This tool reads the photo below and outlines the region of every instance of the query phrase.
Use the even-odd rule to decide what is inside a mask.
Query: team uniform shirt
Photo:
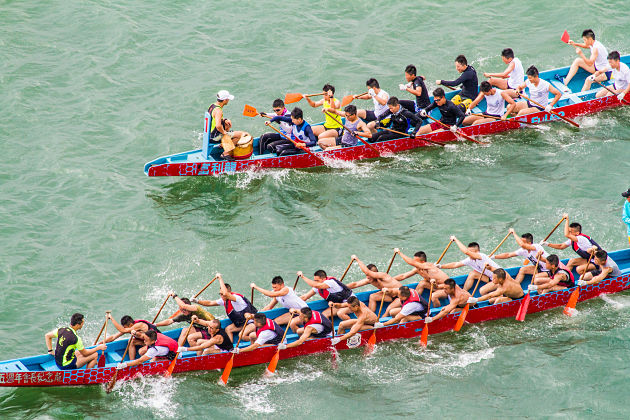
[[[188,315],[180,314],[174,318],[173,317],[173,322],[190,322],[192,315],[196,315],[200,319],[208,321],[214,320],[216,318],[212,314],[207,311],[200,306],[195,304],[196,310],[192,313]]]
[[[421,89],[421,95],[416,97],[416,110],[422,109],[430,105],[430,101],[427,88],[422,77],[418,76],[412,81],[412,86],[414,90]]]
[[[317,143],[317,139],[312,130],[311,126],[305,120],[299,125],[293,125],[292,121],[290,116],[277,116],[272,118],[270,122],[285,122],[291,125],[291,137],[295,140],[305,143],[307,148],[313,146]]]
[[[529,251],[523,248],[520,248],[514,252],[518,256],[526,258],[535,266],[537,259],[536,257],[539,252],[542,252],[542,257],[545,258],[549,255],[540,244],[532,244],[536,249],[533,251]],[[546,266],[545,262],[539,261],[539,269],[546,272],[549,271]]]
[[[484,95],[485,100],[487,105],[486,109],[486,113],[490,115],[497,116],[502,116],[505,112],[505,100],[502,95],[502,90],[495,88],[496,92],[492,95]]]
[[[455,125],[461,127],[465,118],[465,114],[462,107],[455,105],[451,100],[447,100],[443,105],[439,105],[435,102],[432,102],[429,106],[424,109],[428,115],[433,109],[438,108],[441,114],[440,121],[445,124],[450,126]]]
[[[145,354],[147,356],[150,358],[159,357],[163,357],[167,356],[169,352],[169,348],[165,346],[154,346],[149,348]]]
[[[379,119],[379,124],[383,127],[383,121],[389,118],[391,126],[394,130],[405,133],[408,131],[410,123],[414,124],[414,129],[412,133],[414,135],[418,131],[422,124],[422,119],[418,117],[418,115],[406,109],[400,104],[398,112],[392,113],[388,107],[386,111]]]
[[[381,88],[379,92],[376,96],[380,98],[385,100],[385,105],[381,105],[374,97],[372,98],[374,106],[374,113],[377,119],[379,119],[384,113],[389,111],[389,109],[387,105],[387,101],[390,97],[388,93],[382,89]]]
[[[580,250],[587,252],[589,248],[590,249],[595,245],[586,237],[581,235],[577,235],[577,244]],[[563,243],[566,245],[570,247],[572,247],[572,240],[568,239]]]
[[[240,312],[246,309],[248,305],[242,297],[235,294],[232,295],[236,297],[236,301],[232,301],[232,305],[235,311]],[[220,298],[214,302],[220,306],[225,306],[225,301],[221,298]]]
[[[461,73],[460,77],[453,81],[446,81],[442,80],[440,84],[453,87],[462,84],[461,91],[459,94],[462,98],[467,98],[473,100],[477,97],[478,93],[478,79],[477,74],[473,66],[468,65],[466,69]]]
[[[477,260],[468,257],[459,262],[468,266],[474,270],[480,273],[483,269],[486,264],[488,267],[483,274],[492,279],[493,274],[491,270],[495,269],[500,268],[498,264],[491,259],[485,254],[480,252],[482,258]]]
[[[549,104],[549,92],[550,84],[546,81],[541,78],[539,78],[538,86],[536,86],[527,79],[525,83],[529,90],[530,96],[529,94],[530,99],[536,102],[545,107]],[[532,101],[531,106],[535,106]]]
[[[597,56],[595,60],[594,66],[596,70],[605,69],[608,65],[607,57],[609,52],[607,50],[600,41],[595,40],[592,46],[589,47],[591,54],[591,56],[596,49],[597,51]]]
[[[614,69],[608,65],[605,69],[605,71],[612,71],[612,75],[614,80],[614,88],[624,90],[627,88],[630,83],[630,69],[624,62],[619,62],[620,66],[619,70]]]
[[[295,292],[292,288],[288,288],[289,292],[283,296],[277,296],[276,299],[284,308],[291,309],[300,309],[308,306],[305,301],[302,300]]]
[[[415,312],[426,311],[427,308],[424,306],[419,302],[410,302],[402,307],[400,313],[406,316],[410,315]]]
[[[263,345],[272,340],[277,336],[275,332],[270,330],[265,330],[260,333],[257,338],[255,342],[256,344]]]
[[[292,132],[291,131],[292,129],[291,124],[283,121],[279,123],[280,127],[280,131],[284,134],[287,135]],[[283,117],[287,116],[290,117],[290,111],[288,111],[285,107],[281,113],[277,113],[273,112],[271,113],[267,113],[265,114],[271,118],[278,116]]]
[[[357,138],[351,134],[352,131],[356,131],[358,126],[362,119],[358,118],[354,123],[353,123],[346,119],[346,125],[347,129],[344,128],[342,137],[340,141],[341,145],[349,147],[350,146],[355,146],[358,142]]]
[[[622,220],[627,226],[627,234],[630,239],[630,202],[626,201],[625,201],[622,214]]]
[[[613,269],[609,275],[608,273],[608,277],[616,277],[621,275],[621,271],[616,263],[608,256],[606,261],[604,265],[600,267],[598,264],[599,270],[596,270],[600,272],[605,268],[611,268]]]
[[[73,333],[76,338],[76,342],[73,344],[65,346],[63,342],[57,341],[57,347],[55,348],[54,355],[56,363],[59,365],[59,358],[63,359],[62,360],[61,366],[67,366],[77,359],[76,358],[75,352],[78,351],[84,350],[84,346],[81,339],[73,328],[67,327],[66,329]],[[59,336],[59,331],[61,328],[55,330],[53,337],[58,338]],[[63,354],[58,354],[58,348],[62,348]]]
[[[340,123],[338,118],[334,118],[327,114],[326,112],[325,117],[324,128],[329,129],[336,129],[343,128],[343,125]],[[324,99],[323,106],[325,108],[332,108],[332,104],[333,102],[338,109],[340,104],[338,99],[334,98],[332,103]]]
[[[338,293],[342,291],[343,290],[334,280],[330,279],[331,280],[326,280],[322,283],[324,283],[329,286],[328,291],[331,293]],[[312,288],[313,292],[319,293],[319,290],[316,288]]]
[[[508,84],[508,88],[515,89],[524,82],[525,75],[521,60],[515,57],[512,61],[515,64],[514,68],[510,74],[507,82]]]

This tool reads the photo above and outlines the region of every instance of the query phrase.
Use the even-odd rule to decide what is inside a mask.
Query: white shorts
[[[422,311],[423,309],[422,305],[418,302],[412,302],[403,306],[400,312],[402,315],[407,316],[415,312]]]

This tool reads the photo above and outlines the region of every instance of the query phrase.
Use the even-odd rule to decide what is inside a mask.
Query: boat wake
[[[244,190],[248,188],[252,182],[268,177],[277,183],[281,183],[287,179],[291,173],[290,169],[267,170],[253,169],[247,169],[249,170],[237,174],[235,188]]]
[[[626,308],[630,306],[630,301],[627,300],[629,299],[624,299],[620,297],[614,298],[611,297],[607,295],[601,295],[601,299],[609,305],[613,307],[612,308],[616,310],[620,310]]]
[[[141,376],[137,379],[132,381],[121,381],[115,386],[114,390],[120,397],[120,404],[137,409],[146,410],[149,417],[156,416],[160,418],[172,418],[176,416],[179,406],[179,404],[174,401],[178,384],[184,380],[171,377],[166,379],[162,376]]]
[[[370,161],[359,163],[351,161],[336,159],[324,156],[323,160],[329,168],[337,169],[341,169],[349,171],[351,175],[354,175],[362,178],[371,176],[372,168],[379,163],[375,161]]]

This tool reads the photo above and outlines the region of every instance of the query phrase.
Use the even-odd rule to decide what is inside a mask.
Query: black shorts
[[[527,104],[529,108],[536,108],[540,110],[540,111],[544,111],[544,108],[533,104],[528,100],[527,99]]]
[[[354,144],[351,145],[349,144],[342,143],[342,136],[338,136],[336,139],[336,144],[337,146],[348,147],[356,146],[358,142]]]
[[[340,136],[343,129],[343,127],[339,128],[327,128],[325,125],[324,128],[326,130],[335,130],[337,132],[337,136]]]
[[[77,359],[75,356],[74,358],[69,364],[64,366],[59,366],[57,363],[57,367],[61,370],[72,370],[77,369],[77,363],[76,365]]]
[[[207,340],[212,338],[212,337],[208,331],[207,328],[200,328],[196,327],[197,331],[201,333],[202,337],[202,339]]]
[[[374,111],[370,110],[366,110],[366,118],[363,120],[366,122],[376,121],[377,119],[376,115],[375,115]]]

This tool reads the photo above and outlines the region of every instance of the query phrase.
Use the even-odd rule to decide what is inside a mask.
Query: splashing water
[[[120,395],[121,404],[135,408],[145,410],[152,415],[162,418],[167,418],[174,417],[178,410],[179,404],[175,402],[175,397],[178,385],[184,379],[170,378],[165,378],[161,376],[141,376],[136,379],[119,382],[113,390]]]

